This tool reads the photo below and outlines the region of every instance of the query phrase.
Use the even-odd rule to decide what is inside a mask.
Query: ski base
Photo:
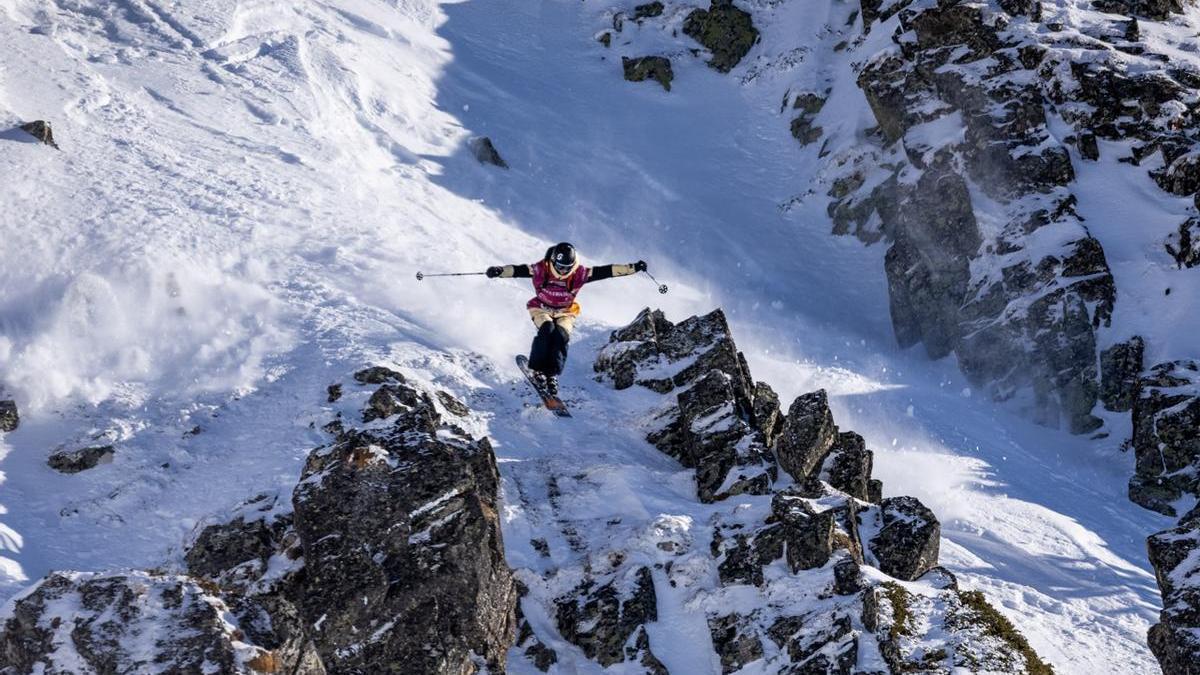
[[[566,405],[560,398],[545,391],[544,387],[540,386],[535,378],[532,370],[530,370],[527,357],[519,354],[516,358],[516,362],[529,383],[542,400],[545,407],[559,417],[572,417]]]

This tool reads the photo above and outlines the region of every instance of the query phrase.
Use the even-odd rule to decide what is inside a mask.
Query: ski
[[[572,417],[564,402],[558,397],[550,394],[542,387],[537,382],[532,371],[529,369],[528,358],[522,354],[516,357],[516,362],[529,383],[542,400],[546,408],[551,411],[557,416],[562,417]]]

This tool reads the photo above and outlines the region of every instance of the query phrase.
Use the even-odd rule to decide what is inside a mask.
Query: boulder
[[[872,479],[873,453],[866,448],[865,441],[859,434],[852,432],[843,432],[838,435],[822,465],[819,477],[833,487],[863,501],[880,502],[882,485],[879,481]]]
[[[405,384],[406,380],[402,374],[389,368],[382,366],[372,366],[355,372],[353,376],[354,380],[360,384],[367,385],[376,385],[392,383]]]
[[[399,404],[384,429],[347,430],[333,446],[312,452],[293,496],[294,526],[302,546],[304,562],[303,585],[294,592],[303,616],[315,628],[313,638],[325,666],[332,671],[377,671],[401,662],[418,672],[443,673],[468,671],[477,658],[501,671],[515,628],[515,587],[504,557],[497,511],[498,478],[493,451],[487,439],[475,440],[442,423],[429,395],[405,385],[382,385]]]
[[[640,82],[649,79],[657,82],[669,93],[674,75],[670,61],[667,57],[659,56],[643,56],[641,57],[622,57],[622,62],[624,77],[627,81]]]
[[[775,451],[780,466],[798,482],[802,482],[820,467],[837,437],[837,428],[828,404],[827,394],[823,389],[797,397],[790,407],[776,443]]]
[[[74,450],[64,450],[53,453],[48,459],[47,464],[55,470],[67,474],[72,474],[93,468],[101,464],[112,463],[115,453],[114,447],[110,445],[86,447]]]
[[[913,581],[937,565],[940,546],[940,524],[932,512],[914,497],[903,496],[882,500],[879,510],[879,529],[875,536],[867,543],[867,547],[877,562],[880,570],[889,575],[902,580]]]
[[[755,426],[761,431],[763,444],[769,447],[773,446],[777,437],[783,428],[784,416],[778,396],[768,384],[761,382],[756,382],[754,386],[753,399],[753,413]]]
[[[507,169],[509,165],[502,157],[494,145],[493,141],[487,136],[470,139],[469,146],[476,159],[482,164],[488,164]]]
[[[708,65],[721,73],[726,73],[736,66],[758,40],[758,32],[749,13],[734,6],[732,0],[712,0],[709,10],[697,9],[688,15],[683,24],[683,32],[701,44],[713,54]]]
[[[18,428],[20,420],[18,410],[14,400],[0,400],[0,432],[6,433],[14,431]]]
[[[309,645],[296,646],[274,641],[272,649],[254,641],[264,633],[238,621],[238,615],[226,602],[188,577],[135,572],[98,574],[53,572],[8,607],[0,618],[0,653],[13,672],[98,673],[168,672],[181,673],[219,672],[226,673],[283,672],[310,675],[324,674]],[[280,625],[275,630],[299,629]]]
[[[662,2],[658,0],[651,2],[635,6],[632,18],[636,21],[640,21],[647,18],[651,18],[661,16],[664,10],[664,6]]]
[[[1174,14],[1181,14],[1184,10],[1184,3],[1180,0],[1094,0],[1093,5],[1099,11],[1139,17],[1156,21],[1166,21]]]
[[[1143,367],[1144,341],[1140,336],[1134,336],[1128,340],[1111,346],[1101,353],[1101,384],[1100,397],[1105,409],[1116,412],[1126,412],[1131,410],[1138,395],[1138,386]]]
[[[50,123],[42,120],[37,120],[21,124],[19,128],[33,136],[39,141],[56,149],[60,149],[54,139]]]

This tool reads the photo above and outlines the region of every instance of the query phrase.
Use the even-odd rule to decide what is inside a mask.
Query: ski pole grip
[[[416,279],[419,281],[423,280],[424,276],[425,275],[421,272],[419,270],[416,274]]]

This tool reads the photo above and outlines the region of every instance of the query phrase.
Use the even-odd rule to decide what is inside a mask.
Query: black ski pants
[[[544,373],[550,376],[557,376],[562,373],[567,359],[570,336],[569,327],[561,325],[556,321],[550,320],[541,324],[533,340],[529,358],[529,365],[532,370]]]

